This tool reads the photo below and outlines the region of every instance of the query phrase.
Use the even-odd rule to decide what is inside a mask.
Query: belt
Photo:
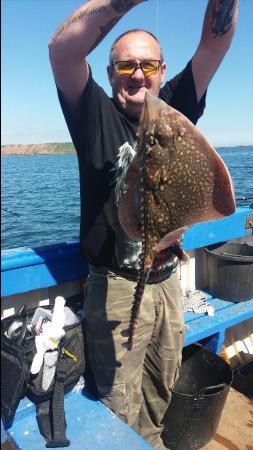
[[[138,282],[137,281],[138,272],[134,269],[121,268],[119,269],[103,267],[98,268],[92,265],[89,265],[90,273],[96,275],[112,277],[118,277],[126,279],[130,281]],[[152,271],[150,273],[146,284],[154,284],[159,283],[167,279],[177,267],[177,261],[173,261],[170,265],[162,270],[156,272]]]

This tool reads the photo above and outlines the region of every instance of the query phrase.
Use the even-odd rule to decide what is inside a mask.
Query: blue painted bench
[[[64,402],[67,425],[67,436],[71,443],[69,449],[78,450],[123,450],[143,450],[152,448],[139,435],[100,402],[84,391],[68,393]],[[13,426],[7,432],[18,449],[27,450],[45,450],[45,439],[40,435],[35,415],[36,414],[34,405],[25,398],[20,403]]]
[[[25,248],[6,251],[2,253],[2,296],[5,297],[29,291],[48,287],[85,277],[88,273],[87,264],[79,257],[79,242],[76,241],[32,249]],[[132,430],[101,403],[85,392],[68,393],[65,400],[65,408],[68,427],[67,434],[71,442],[70,449],[81,450],[100,450],[143,449],[151,447]],[[239,303],[217,299],[209,296],[208,301],[214,308],[215,312],[214,316],[207,316],[203,314],[185,313],[185,322],[187,326],[184,346],[199,341],[208,347],[213,351],[219,353],[223,343],[225,330],[230,327],[253,317],[253,299]],[[185,233],[184,244],[184,250],[191,250],[216,243],[249,235],[252,236],[252,208],[239,208],[234,215],[219,221],[196,225]],[[17,448],[25,450],[45,448],[45,442],[39,433],[35,416],[34,406],[27,399],[23,399],[17,411],[14,423],[8,432],[13,438]]]
[[[214,352],[220,354],[224,340],[226,328],[227,329],[253,317],[253,298],[249,300],[237,303],[233,303],[232,301],[227,301],[214,298],[210,295],[206,295],[209,304],[213,306],[214,310],[214,316],[210,316],[188,312],[184,314],[185,318],[186,330],[184,346],[186,346],[196,342],[200,342]]]

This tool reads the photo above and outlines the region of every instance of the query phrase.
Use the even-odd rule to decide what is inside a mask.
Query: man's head
[[[144,100],[146,90],[157,97],[160,87],[164,80],[166,66],[163,60],[163,56],[161,48],[157,39],[153,34],[144,30],[134,29],[125,33],[115,40],[111,47],[110,58],[110,63],[107,69],[109,81],[112,87],[113,97],[124,111],[131,117],[137,118],[140,116]],[[121,64],[116,64],[121,61],[136,63],[133,67],[132,72],[124,69]]]

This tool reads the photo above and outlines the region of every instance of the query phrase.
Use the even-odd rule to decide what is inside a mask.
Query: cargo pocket
[[[182,363],[182,354],[181,354],[177,363],[174,379],[173,385],[172,386],[172,390],[179,377],[180,370]]]
[[[119,383],[112,386],[99,381],[97,381],[98,395],[100,400],[112,411],[118,416],[126,422],[128,421],[129,416],[129,412],[128,401],[126,393],[126,388],[124,383]]]

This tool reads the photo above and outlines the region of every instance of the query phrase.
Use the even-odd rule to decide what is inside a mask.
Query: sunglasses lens
[[[145,76],[149,76],[154,74],[158,71],[160,64],[161,63],[157,60],[149,60],[147,61],[143,61],[142,64],[142,69]]]
[[[126,74],[128,75],[133,74],[133,73],[135,69],[135,63],[131,62],[124,61],[120,61],[115,64],[116,71],[120,74]]]
[[[123,75],[133,75],[133,74],[137,68],[137,67],[141,67],[143,74],[147,77],[156,73],[158,70],[160,66],[160,61],[158,60],[145,60],[147,61],[143,61],[139,64],[136,63],[131,61],[118,61],[114,63],[115,68],[117,73]]]

